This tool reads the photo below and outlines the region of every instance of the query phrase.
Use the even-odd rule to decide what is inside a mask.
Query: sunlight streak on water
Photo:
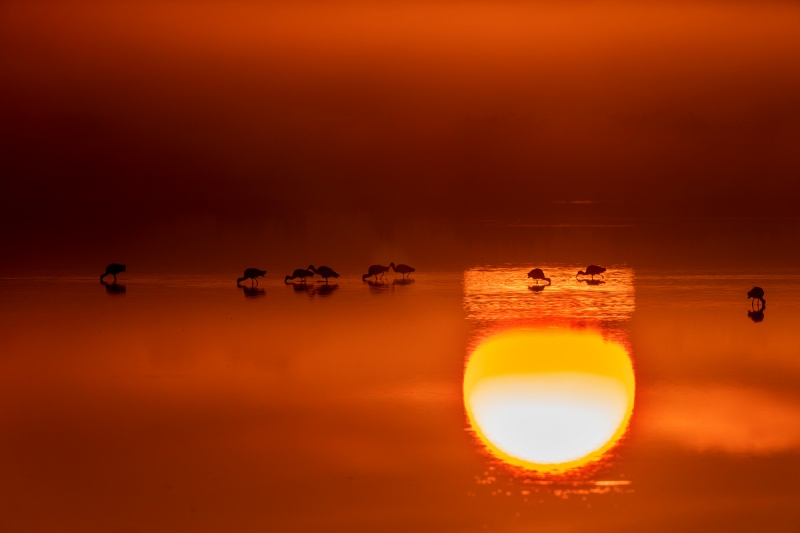
[[[551,265],[542,267],[551,284],[537,284],[526,275],[530,269],[524,266],[480,267],[465,271],[463,304],[470,331],[464,383],[464,401],[477,444],[505,463],[538,472],[562,472],[601,460],[626,432],[634,401],[634,380],[626,325],[635,310],[634,271],[627,267],[612,267],[593,284],[575,279],[575,273],[586,266]]]
[[[467,270],[464,275],[464,305],[467,320],[520,320],[538,323],[549,320],[586,321],[620,321],[629,319],[635,309],[634,286],[634,274],[632,269],[627,267],[609,268],[598,285],[590,285],[575,278],[576,272],[586,266],[542,266],[546,276],[551,278],[551,285],[546,286],[538,292],[529,288],[537,286],[527,276],[528,269],[524,267],[481,267]]]

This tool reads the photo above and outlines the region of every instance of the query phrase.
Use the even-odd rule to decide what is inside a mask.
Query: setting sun
[[[626,429],[633,409],[635,384],[631,360],[623,345],[604,339],[598,332],[563,329],[539,330],[521,329],[503,333],[486,340],[477,348],[468,361],[464,379],[464,402],[473,430],[486,447],[497,457],[510,464],[528,469],[544,471],[564,471],[597,460],[617,442]]]

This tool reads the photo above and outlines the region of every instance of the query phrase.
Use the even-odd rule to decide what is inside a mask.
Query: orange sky
[[[31,255],[31,243],[88,249],[96,238],[119,241],[121,250],[186,225],[210,224],[226,235],[249,230],[308,233],[309,220],[324,220],[341,235],[395,220],[525,219],[544,223],[597,220],[623,216],[692,217],[793,216],[798,190],[800,131],[800,7],[790,2],[537,2],[396,2],[391,4],[290,2],[11,2],[0,7],[0,147],[7,184],[0,200],[0,240]],[[181,239],[209,240],[208,234],[190,232]]]

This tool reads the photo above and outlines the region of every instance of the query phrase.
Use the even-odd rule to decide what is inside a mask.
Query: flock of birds
[[[327,266],[321,266],[316,268],[312,265],[305,269],[295,269],[291,275],[286,275],[284,279],[285,284],[290,282],[288,281],[298,280],[302,283],[306,283],[307,278],[317,275],[324,279],[326,284],[328,283],[330,278],[338,278],[341,276],[331,268]],[[400,273],[404,279],[417,269],[408,265],[391,262],[389,266],[377,265],[371,265],[366,274],[362,275],[362,280],[366,280],[370,277],[375,277],[376,281],[383,278],[384,274],[391,269],[396,273]],[[258,284],[258,278],[266,275],[266,270],[255,268],[246,268],[242,277],[237,278],[237,285],[249,279],[253,283]],[[109,264],[109,268],[113,266]],[[124,269],[124,265],[120,265]]]
[[[312,265],[305,269],[297,269],[290,275],[285,275],[284,283],[299,279],[300,283],[306,283],[307,278],[317,275],[324,279],[326,286],[330,278],[337,278],[341,276],[327,265],[316,268]],[[382,278],[390,269],[402,275],[404,279],[416,270],[415,268],[405,264],[396,264],[392,261],[389,266],[379,265],[371,265],[366,273],[362,275],[362,280],[372,277],[377,281]],[[763,312],[766,306],[763,287],[755,286],[746,294],[754,309],[747,314],[755,321],[763,320]],[[585,270],[579,270],[575,277],[590,284],[604,283],[602,280],[595,280],[595,275],[604,278],[605,267],[590,264]],[[538,291],[553,283],[541,268],[535,268],[528,272],[527,277],[533,279],[535,284],[531,289]],[[259,277],[264,277],[268,271],[256,268],[246,268],[242,277],[237,278],[237,286],[248,279],[257,285]],[[113,284],[117,283],[117,275],[126,271],[126,265],[115,263],[107,265],[105,272],[99,277],[102,284],[106,276],[113,276]],[[547,282],[547,285],[539,285],[540,281]],[[755,301],[761,302],[759,306],[755,307]],[[587,276],[591,279],[581,279]]]
[[[305,269],[295,269],[291,275],[286,275],[283,282],[288,283],[293,280],[298,280],[302,283],[306,282],[307,278],[317,275],[324,278],[326,285],[330,278],[337,278],[341,276],[331,268],[327,266],[321,266],[316,268],[312,265]],[[362,280],[366,280],[370,277],[375,277],[376,281],[383,278],[384,274],[391,269],[396,273],[400,273],[404,279],[405,279],[417,269],[405,264],[396,264],[392,261],[389,266],[377,265],[371,265],[366,274],[362,275]],[[248,279],[253,283],[258,284],[258,278],[266,275],[267,271],[257,268],[246,268],[242,277],[237,278],[237,286]],[[107,266],[105,271],[100,277],[101,283],[105,283],[104,278],[107,276],[113,276],[113,283],[116,284],[117,280],[117,275],[126,271],[126,264],[112,263]]]
[[[597,275],[603,278],[603,274],[607,268],[595,265],[590,265],[584,270],[579,270],[575,277],[580,280],[580,277],[590,276],[590,280],[583,280],[586,281],[593,281],[600,284],[602,281],[593,279]],[[542,269],[538,268],[533,268],[528,274],[528,278],[532,278],[537,286],[540,280],[542,281],[546,281],[548,285],[552,284],[551,279],[546,277]]]

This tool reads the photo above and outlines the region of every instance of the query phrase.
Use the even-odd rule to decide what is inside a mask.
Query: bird
[[[402,264],[396,265],[392,262],[390,266],[395,273],[401,273],[405,278],[407,274],[409,277],[411,273],[415,272],[415,268],[408,265]]]
[[[368,273],[362,275],[362,281],[367,279],[369,277],[374,276],[378,279],[379,274],[381,279],[387,270],[388,271],[390,267],[379,265],[371,265],[368,270]]]
[[[285,283],[288,283],[288,281],[296,278],[300,278],[301,282],[305,283],[307,277],[313,277],[314,273],[309,270],[303,269],[296,269],[291,276],[285,276]]]
[[[338,278],[339,274],[329,267],[325,266],[320,266],[317,270],[313,265],[309,265],[307,270],[312,272],[320,276],[325,279],[325,283],[328,284],[328,278]]]
[[[551,279],[544,276],[543,270],[539,268],[533,268],[528,274],[528,278],[533,278],[538,286],[539,280],[543,280],[548,282],[548,285],[551,284]]]
[[[114,276],[114,284],[117,280],[117,274],[119,274],[126,271],[126,265],[122,264],[114,263],[110,263],[112,264],[107,265],[105,273],[100,276],[100,281],[102,282],[105,276],[110,275]]]
[[[756,299],[760,300],[762,307],[765,306],[766,302],[764,298],[763,299],[764,293],[764,289],[755,285],[747,294],[748,299],[753,299],[753,303]]]
[[[257,286],[258,282],[257,277],[262,277],[266,274],[266,270],[261,270],[257,268],[246,268],[243,274],[243,277],[237,278],[237,286],[243,281],[247,279],[251,279],[251,286],[254,281]]]
[[[603,274],[606,270],[606,268],[601,266],[593,265],[589,265],[586,269],[586,271],[579,270],[575,277],[589,275],[593,280],[595,275],[599,275],[604,278]]]

